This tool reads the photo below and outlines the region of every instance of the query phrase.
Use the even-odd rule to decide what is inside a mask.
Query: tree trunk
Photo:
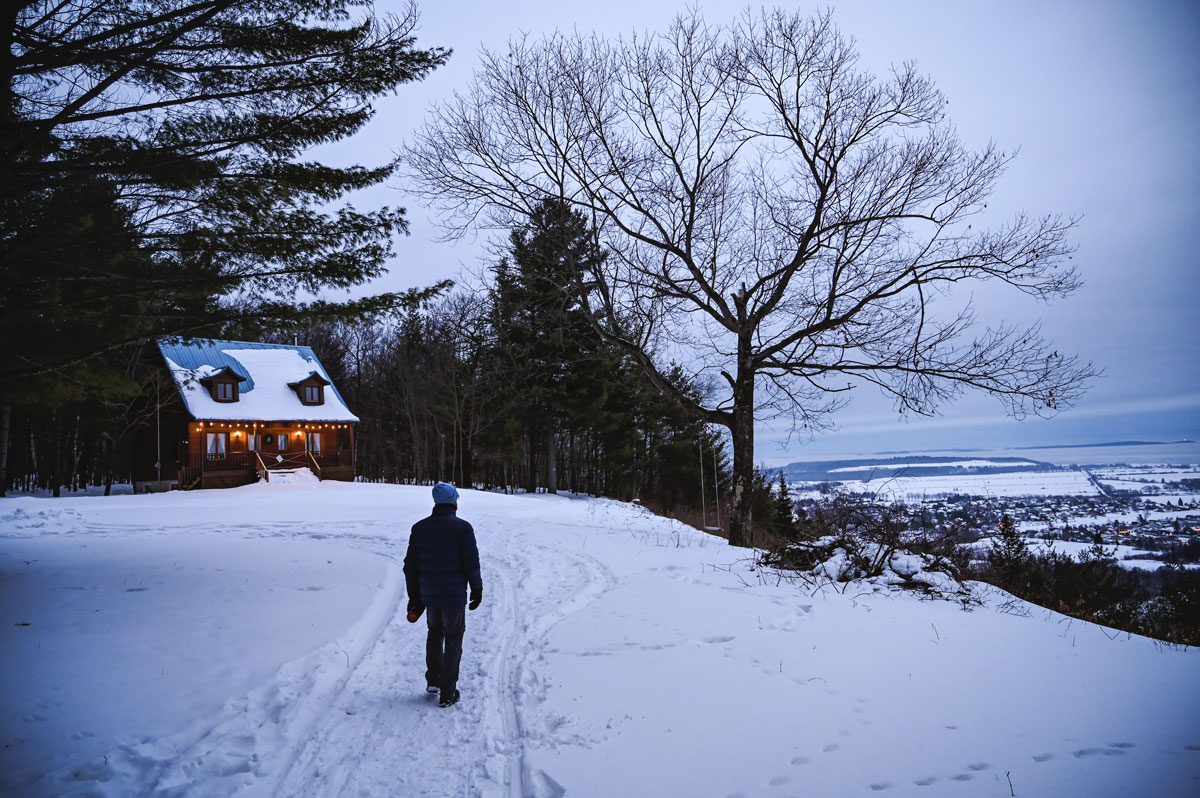
[[[61,498],[61,483],[62,443],[61,424],[56,412],[51,414],[50,435],[51,456],[50,483],[53,498]]]
[[[535,414],[529,419],[526,430],[525,441],[527,453],[527,467],[525,472],[527,493],[534,495],[537,491],[537,458],[536,454],[539,447],[539,441],[537,415]]]
[[[548,424],[546,432],[546,489],[548,493],[557,494],[557,466],[556,435],[552,424]]]
[[[730,546],[750,547],[753,541],[752,516],[752,490],[754,471],[754,373],[745,356],[740,358],[739,368],[734,389],[734,408],[732,414],[731,436],[733,452],[732,475],[732,490],[729,537]]]
[[[5,396],[0,414],[0,497],[5,497],[8,483],[7,467],[11,416],[11,401]]]
[[[115,444],[107,438],[102,441],[103,454],[104,480],[104,496],[110,496],[114,477],[114,454]]]

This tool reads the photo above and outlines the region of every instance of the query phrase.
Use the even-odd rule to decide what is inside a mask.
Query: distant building
[[[169,339],[158,342],[165,366],[182,402],[160,411],[148,434],[140,435],[135,451],[134,486],[136,491],[232,487],[270,478],[271,472],[307,468],[321,479],[354,480],[355,426],[359,419],[351,412],[310,347],[207,339]]]

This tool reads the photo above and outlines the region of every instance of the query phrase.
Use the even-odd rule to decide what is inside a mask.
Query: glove
[[[469,610],[474,611],[480,606],[482,599],[482,590],[475,590],[473,589],[470,594],[470,598],[468,606]]]
[[[414,624],[420,617],[424,611],[425,607],[421,602],[413,600],[408,603],[407,608],[407,621]]]

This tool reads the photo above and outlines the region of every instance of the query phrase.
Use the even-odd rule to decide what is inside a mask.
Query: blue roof
[[[246,350],[251,351],[292,351],[317,368],[306,369],[300,378],[311,371],[320,375],[331,383],[329,387],[343,408],[349,407],[311,347],[306,346],[201,338],[187,339],[171,338],[158,341],[159,350],[168,362],[186,370],[209,369],[216,371],[228,368],[246,380],[240,384],[239,392],[244,395],[253,393],[255,387],[254,376],[251,370],[229,353]],[[185,385],[180,382],[180,375],[173,372],[186,404],[190,404]],[[299,416],[292,415],[292,420],[301,420]]]

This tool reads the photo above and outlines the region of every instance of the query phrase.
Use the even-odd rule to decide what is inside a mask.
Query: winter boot
[[[460,691],[456,689],[450,694],[442,693],[439,703],[439,707],[444,708],[452,706],[459,701],[460,695]]]

